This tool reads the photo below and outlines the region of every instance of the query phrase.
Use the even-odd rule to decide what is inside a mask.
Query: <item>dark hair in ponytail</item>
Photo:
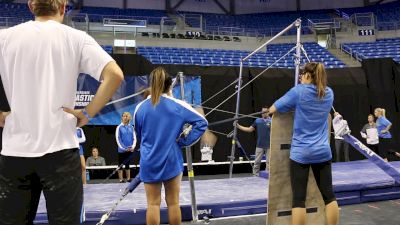
[[[310,62],[305,65],[304,69],[304,73],[309,73],[312,79],[312,83],[317,86],[317,94],[319,99],[321,99],[325,97],[326,93],[325,88],[326,90],[327,84],[327,77],[324,65],[322,63],[314,62]]]
[[[158,104],[160,100],[161,95],[168,92],[170,88],[172,83],[172,79],[165,70],[161,67],[158,67],[152,71],[150,75],[150,85],[151,101],[153,105],[154,106]]]

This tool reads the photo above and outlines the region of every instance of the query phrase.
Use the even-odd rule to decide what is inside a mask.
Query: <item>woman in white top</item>
[[[365,124],[360,133],[363,138],[366,139],[367,145],[368,149],[369,148],[377,154],[379,154],[379,137],[377,127],[374,118],[375,117],[371,114],[369,114],[368,117],[368,122],[369,123]]]

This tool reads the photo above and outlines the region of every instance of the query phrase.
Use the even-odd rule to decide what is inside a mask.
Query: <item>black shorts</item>
[[[332,183],[332,175],[331,162],[330,160],[326,162],[313,164],[302,164],[291,160],[290,164],[291,184],[293,194],[292,205],[293,208],[305,208],[305,204],[307,191],[307,187],[310,167],[312,168],[315,179],[323,198],[326,205],[336,200],[333,190]]]
[[[119,169],[121,170],[125,169],[128,170],[129,168],[129,166],[133,156],[133,152],[126,152],[122,153],[118,153],[118,159],[119,165],[123,164],[124,166]]]
[[[46,201],[47,212],[49,224],[66,225],[75,225],[80,224],[82,218],[83,190],[81,175],[81,168],[80,157],[78,153],[78,149],[68,149],[35,158],[29,158],[0,156],[0,196],[0,224],[33,224],[36,214],[41,193],[43,191]]]

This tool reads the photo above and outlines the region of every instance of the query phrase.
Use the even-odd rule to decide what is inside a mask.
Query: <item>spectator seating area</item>
[[[303,20],[302,34],[311,34],[311,30],[307,26],[307,20],[331,19],[333,10],[312,10],[314,11],[291,12],[263,13],[236,15],[215,14],[207,13],[178,12],[181,14],[202,15],[205,30],[209,33],[220,31],[218,28],[225,27],[235,28],[236,30],[241,29],[245,32],[251,34],[257,33],[259,35],[274,35],[296,19],[301,17]],[[159,25],[162,17],[168,17],[167,11],[159,10],[133,9],[125,9],[101,7],[84,7],[80,12],[88,15],[90,22],[102,22],[104,18],[108,17],[119,18],[131,18],[147,20],[147,24],[154,25]],[[400,25],[400,2],[396,1],[392,3],[382,4],[359,8],[340,9],[339,12],[347,15],[351,15],[357,13],[373,12],[377,18],[377,28],[380,30],[390,30],[397,29]],[[6,17],[21,18],[25,20],[31,20],[32,16],[26,4],[12,3],[0,3],[0,17]],[[194,27],[200,27],[200,20],[190,19],[185,22]],[[358,19],[358,24],[369,23],[369,20]],[[294,35],[296,31],[293,29],[286,34],[288,35]],[[167,25],[174,25],[174,21],[168,20]],[[84,20],[84,17],[77,17],[76,21]]]
[[[101,46],[107,53],[112,54],[113,52],[113,46],[107,45],[103,45]]]
[[[364,59],[375,58],[385,58],[389,57],[394,59],[395,61],[400,62],[400,38],[394,38],[392,39],[380,39],[375,42],[359,43],[352,43],[342,44],[342,48],[346,53],[350,54],[358,60],[361,61]]]
[[[371,12],[375,14],[377,23],[376,25],[378,30],[393,30],[399,28],[400,14],[400,1],[395,1],[390,3],[374,5],[366,7],[358,8],[354,8],[340,9],[339,12],[345,13],[349,16],[356,13],[366,13]],[[358,21],[358,25],[366,25],[370,22],[367,20],[362,20],[362,19]]]
[[[109,17],[116,18],[130,18],[135,17],[135,19],[140,19],[147,20],[147,23],[150,24],[159,25],[160,23],[161,17],[167,17],[166,11],[158,10],[130,9],[109,8],[103,7],[83,7],[79,13],[88,14],[90,22],[103,22],[103,18]],[[29,20],[33,19],[33,17],[27,5],[28,4],[10,3],[0,3],[0,17],[6,17],[21,18],[25,20]],[[79,21],[84,18],[75,18]]]
[[[180,64],[189,65],[212,66],[239,66],[239,59],[246,56],[251,52],[247,51],[231,50],[211,49],[189,48],[154,47],[137,47],[137,53],[145,57],[154,64]],[[292,48],[294,47],[294,44],[276,44],[268,46],[267,52],[260,52],[256,54],[243,64],[248,67],[266,67],[270,66],[278,59],[288,52]],[[323,62],[327,68],[341,68],[346,65],[327,51],[316,43],[304,43],[304,47],[311,61]],[[275,68],[294,68],[294,52],[293,52],[274,65]],[[306,62],[306,58],[303,57],[303,62]]]
[[[235,16],[220,14],[215,14],[203,13],[203,19],[205,22],[204,26],[207,32],[217,31],[217,27],[230,27],[241,28],[245,29],[245,33],[251,33],[252,31],[256,31],[260,34],[273,35],[279,32],[298,18],[302,18],[302,26],[303,24],[302,33],[305,34],[311,34],[311,30],[307,26],[308,22],[307,19],[315,20],[316,19],[333,19],[329,14],[330,10],[319,10],[317,11],[293,12],[263,13],[251,14],[235,15]],[[292,29],[286,35],[296,35],[296,29]],[[190,24],[197,27],[197,24]]]
[[[33,19],[33,16],[29,10],[28,5],[26,4],[6,3],[1,3],[0,1],[0,17],[4,17],[23,18],[21,19],[29,20]]]
[[[159,10],[132,9],[107,8],[103,7],[84,7],[79,13],[89,14],[89,20],[92,22],[103,22],[104,15],[111,15],[115,18],[134,17],[140,20],[147,20],[147,24],[152,25],[159,25],[162,17],[169,17],[165,11]]]
[[[181,14],[195,14],[203,16],[204,26],[208,33],[214,32],[218,30],[218,27],[234,27],[238,29],[244,29],[244,32],[249,33],[255,33],[269,35],[274,35],[298,18],[303,18],[303,25],[302,34],[310,34],[311,30],[307,26],[307,19],[328,19],[332,18],[328,15],[328,10],[319,11],[295,12],[263,13],[253,14],[237,15],[233,16],[229,15],[204,13],[203,14],[188,12],[181,12]],[[125,9],[101,7],[83,7],[79,13],[87,14],[90,21],[93,22],[102,22],[104,18],[110,17],[115,18],[131,18],[147,20],[147,24],[154,25],[160,24],[161,18],[164,17],[168,17],[166,11],[158,10],[132,9]],[[33,18],[26,4],[10,3],[0,3],[0,13],[1,17],[13,17],[22,18],[25,20],[29,20]],[[185,22],[194,27],[199,27],[200,20],[192,19]],[[287,35],[294,35],[297,31],[294,28],[287,33]],[[78,22],[85,19],[84,17],[78,17],[73,20],[78,21]],[[172,21],[168,20],[167,25],[174,25]]]

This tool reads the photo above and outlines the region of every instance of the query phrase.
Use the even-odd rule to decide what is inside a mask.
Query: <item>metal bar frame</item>
[[[264,48],[273,41],[284,34],[295,26],[297,29],[297,34],[295,62],[296,67],[295,72],[295,85],[297,85],[299,77],[300,66],[301,58],[301,19],[299,18],[277,34],[259,47],[247,56],[240,60],[240,66],[237,90],[236,109],[234,118],[238,118],[240,106],[240,92],[242,84],[243,70],[243,62],[247,60],[252,56]],[[229,157],[230,161],[229,174],[229,178],[232,178],[233,170],[233,164],[235,157],[236,146],[237,134],[237,128],[238,127],[234,126],[232,139],[231,154]]]
[[[190,186],[191,200],[191,202],[192,222],[198,222],[198,214],[197,207],[195,190],[194,179],[194,175],[192,157],[192,152],[190,147],[185,147],[187,163],[188,178]],[[184,87],[184,77],[183,72],[179,72],[178,74],[180,81],[180,87],[181,97],[182,101],[185,101],[184,96],[185,96]]]

